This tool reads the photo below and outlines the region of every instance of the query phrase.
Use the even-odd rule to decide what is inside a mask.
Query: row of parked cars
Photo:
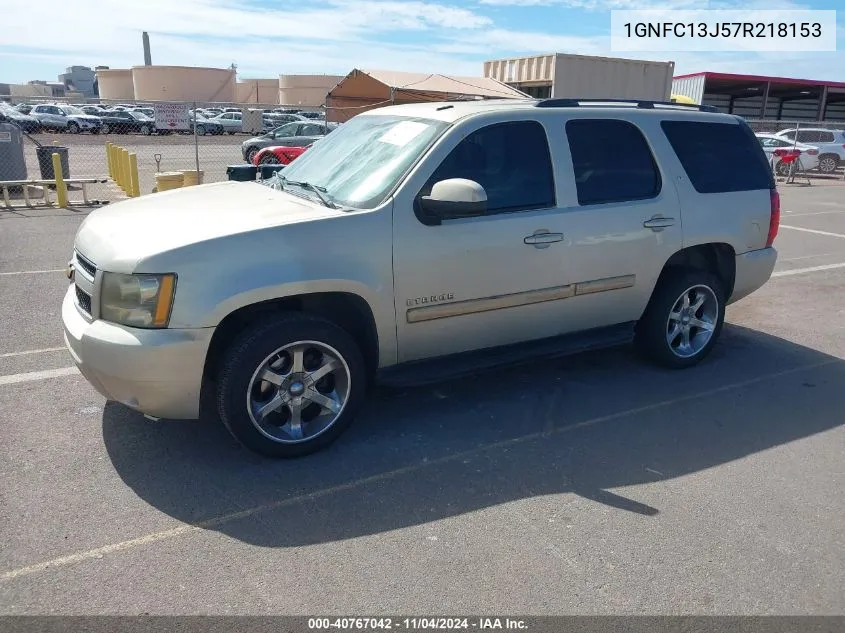
[[[824,174],[833,174],[839,166],[845,164],[845,130],[833,130],[825,128],[801,128],[784,130],[770,134],[761,132],[756,135],[776,173],[780,176],[787,176],[797,166],[806,171],[816,170]]]
[[[127,104],[109,105],[97,104],[75,105],[59,103],[30,105],[20,104],[14,106],[0,101],[0,114],[8,121],[15,123],[26,132],[54,131],[58,132],[104,134],[110,133],[169,134],[173,131],[157,128],[155,120],[155,111],[153,107]],[[231,134],[244,132],[241,108],[198,108],[189,112],[192,126],[186,133],[193,133],[195,125],[198,135]],[[268,132],[283,124],[293,122],[317,122],[323,119],[322,112],[305,112],[294,109],[279,108],[262,110],[262,131]]]

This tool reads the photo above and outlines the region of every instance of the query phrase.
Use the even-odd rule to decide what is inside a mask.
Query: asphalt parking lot
[[[377,391],[354,427],[327,451],[296,461],[268,461],[239,448],[220,425],[210,421],[152,421],[103,399],[75,372],[61,342],[60,302],[68,283],[62,272],[84,212],[48,209],[0,212],[0,518],[0,613],[7,614],[502,614],[841,614],[845,608],[845,461],[845,320],[845,185],[819,182],[811,187],[781,185],[783,212],[776,274],[764,288],[730,308],[722,340],[706,363],[679,373],[644,365],[627,347],[541,363],[426,388]]]

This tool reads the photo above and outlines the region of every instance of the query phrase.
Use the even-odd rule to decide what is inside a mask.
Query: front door
[[[566,298],[572,293],[563,276],[564,238],[563,216],[557,208],[554,177],[546,130],[538,120],[520,120],[486,125],[469,122],[465,134],[453,133],[443,141],[396,196],[394,210],[394,279],[399,361],[403,362],[544,337],[562,332],[565,322]],[[437,226],[423,224],[415,203],[419,196],[428,194],[435,182],[450,178],[466,178],[483,185],[488,197],[486,216],[445,219]]]

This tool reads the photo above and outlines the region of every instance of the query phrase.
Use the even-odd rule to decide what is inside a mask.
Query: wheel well
[[[664,266],[659,283],[667,272],[672,269],[683,268],[690,268],[707,271],[717,276],[724,286],[726,299],[732,295],[735,279],[736,255],[734,249],[729,244],[721,243],[711,243],[691,247],[683,249],[673,254]]]
[[[826,157],[830,157],[834,158],[837,162],[841,162],[842,159],[840,157],[837,153],[833,152],[824,152],[820,154],[819,159]]]
[[[333,292],[329,293],[317,293],[280,298],[246,306],[226,316],[216,328],[207,353],[204,371],[204,381],[214,376],[222,355],[228,346],[243,329],[256,322],[283,311],[295,311],[320,316],[329,320],[347,331],[360,346],[369,373],[374,373],[378,365],[378,337],[374,317],[368,303],[359,296],[350,293]]]

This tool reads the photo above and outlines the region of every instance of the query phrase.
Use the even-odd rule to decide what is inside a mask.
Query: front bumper
[[[727,303],[731,304],[749,295],[764,285],[770,278],[777,260],[778,253],[775,248],[770,247],[751,251],[736,256],[735,265],[735,279],[733,291]]]
[[[104,396],[146,414],[156,417],[176,419],[194,419],[198,417],[201,386],[206,355],[214,328],[153,330],[126,327],[100,320],[89,321],[76,306],[74,287],[71,283],[62,305],[62,316],[65,344],[83,376]]]

